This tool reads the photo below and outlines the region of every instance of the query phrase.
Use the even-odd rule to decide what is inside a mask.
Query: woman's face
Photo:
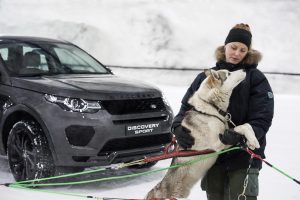
[[[226,62],[234,64],[237,64],[241,62],[245,57],[248,51],[248,47],[244,44],[239,42],[232,42],[225,45],[225,54]]]

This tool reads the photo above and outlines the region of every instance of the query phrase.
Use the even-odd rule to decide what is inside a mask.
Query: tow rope
[[[255,153],[249,149],[244,147],[233,147],[217,152],[210,150],[197,151],[193,150],[177,150],[177,144],[174,139],[170,144],[166,146],[162,155],[147,157],[143,159],[127,163],[122,163],[118,165],[110,167],[103,168],[76,173],[44,178],[39,179],[22,181],[11,183],[5,183],[0,185],[14,188],[32,190],[50,193],[64,195],[75,196],[83,198],[91,198],[101,200],[131,200],[124,198],[115,198],[101,197],[89,196],[71,193],[57,192],[53,192],[27,187],[46,186],[53,186],[74,185],[90,183],[103,181],[116,180],[146,175],[170,169],[194,164],[194,163],[232,151],[241,149],[246,151],[253,158],[258,159],[290,179],[300,184],[300,181],[292,177],[278,168],[271,164]],[[196,156],[196,158],[187,162],[163,168],[151,170],[146,172],[142,172],[124,175],[102,178],[90,180],[73,182],[49,183],[36,183],[39,182],[67,177],[71,177],[103,171],[108,170],[117,170],[126,167],[139,164],[172,158],[177,157],[185,157],[187,156]],[[140,200],[138,199],[130,199],[133,200]],[[171,200],[177,200],[172,198]]]
[[[287,173],[275,166],[268,162],[259,155],[256,154],[248,148],[241,148],[244,150],[249,154],[250,154],[251,158],[255,158],[259,160],[260,160],[266,164],[270,167],[274,169],[291,180],[295,182],[300,185],[300,181],[287,174]]]
[[[241,149],[247,152],[250,156],[249,163],[243,185],[243,189],[242,193],[238,195],[238,200],[247,200],[247,197],[245,193],[246,193],[246,189],[248,185],[249,177],[249,172],[254,158],[260,160],[265,163],[269,166],[276,170],[290,179],[294,181],[299,184],[300,184],[300,182],[278,168],[271,164],[265,160],[259,155],[256,154],[247,147],[245,143],[241,144],[242,148]]]
[[[120,165],[115,167],[110,167],[82,172],[78,173],[69,174],[58,176],[51,177],[32,180],[21,181],[12,183],[7,183],[3,185],[11,187],[16,185],[19,186],[29,187],[44,186],[57,186],[74,185],[90,183],[97,182],[105,181],[122,179],[140,176],[154,173],[174,168],[183,167],[181,166],[191,165],[202,160],[204,160],[222,154],[232,151],[237,150],[242,148],[240,147],[234,147],[227,149],[217,152],[206,154],[198,155],[195,159],[182,163],[163,168],[151,170],[149,171],[130,174],[117,176],[100,178],[98,179],[87,180],[74,182],[70,182],[48,183],[36,183],[39,182],[67,177],[70,177],[97,172],[99,171],[112,170],[117,170],[128,166],[135,165],[138,163],[144,163],[145,159],[149,159],[150,158],[146,158],[141,160],[123,164]],[[158,158],[157,156],[155,159],[151,159],[152,160],[157,160]],[[192,152],[186,152],[189,154]],[[176,155],[175,153],[172,155]]]
[[[15,186],[15,185],[28,187],[39,186],[55,186],[72,185],[89,183],[96,182],[112,180],[128,178],[133,177],[140,176],[157,172],[169,169],[193,164],[193,163],[231,151],[241,149],[241,147],[234,147],[218,152],[211,150],[204,150],[200,151],[192,150],[177,150],[178,146],[176,140],[173,139],[171,143],[166,146],[164,150],[162,155],[146,157],[143,159],[134,161],[127,163],[121,163],[116,165],[112,165],[109,167],[92,170],[81,172],[50,177],[38,179],[21,181],[18,182],[1,184],[0,185],[10,186]],[[145,164],[145,163],[167,159],[177,157],[186,157],[189,156],[200,156],[192,160],[182,163],[159,169],[152,170],[145,172],[135,173],[126,175],[110,177],[84,181],[71,182],[51,183],[36,183],[39,182],[57,179],[76,176],[109,170],[118,170],[129,166]]]
[[[234,147],[217,152],[209,153],[213,151],[201,151],[177,151],[171,148],[176,148],[176,143],[173,142],[165,148],[164,154],[160,156],[148,157],[144,159],[137,161],[122,164],[118,166],[109,167],[92,170],[76,173],[57,176],[39,179],[22,181],[11,183],[0,184],[0,185],[13,188],[29,190],[33,191],[42,192],[61,195],[65,195],[84,198],[91,198],[101,200],[131,200],[125,198],[115,198],[101,197],[89,196],[71,193],[59,192],[48,191],[30,187],[52,186],[73,185],[113,180],[117,180],[145,175],[154,173],[170,169],[194,164],[194,163],[232,151],[241,149],[241,147]],[[193,154],[197,157],[192,160],[179,164],[163,168],[151,170],[150,171],[131,174],[125,175],[102,178],[84,181],[71,182],[51,183],[36,183],[48,180],[52,180],[66,177],[70,177],[102,171],[109,170],[107,169],[117,170],[121,168],[137,164],[138,163],[143,163],[151,161],[155,161],[159,159],[166,159],[170,157],[187,156],[192,156]],[[175,198],[171,198],[170,200],[178,200]],[[133,198],[132,200],[143,200]],[[159,198],[154,200],[160,200]]]

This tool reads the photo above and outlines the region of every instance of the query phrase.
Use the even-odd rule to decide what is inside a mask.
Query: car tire
[[[144,169],[153,167],[156,163],[157,164],[158,161],[152,161],[154,162],[149,162],[139,165],[135,165],[129,166],[129,168],[136,169]]]
[[[32,120],[23,120],[15,123],[10,131],[8,138],[7,147],[8,160],[11,171],[16,181],[30,180],[43,178],[53,176],[55,172],[55,167],[49,146],[45,135],[42,129],[38,123]]]

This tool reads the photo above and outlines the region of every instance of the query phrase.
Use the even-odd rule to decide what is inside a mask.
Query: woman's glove
[[[219,138],[223,144],[228,145],[235,145],[241,142],[243,142],[243,136],[239,134],[232,129],[226,129],[223,134],[219,134]]]
[[[189,130],[185,128],[180,125],[174,129],[173,133],[175,136],[178,144],[184,149],[191,148],[193,144],[194,146],[195,140],[193,136],[192,137]]]

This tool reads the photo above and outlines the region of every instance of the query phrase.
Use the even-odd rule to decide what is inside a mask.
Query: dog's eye
[[[228,76],[232,75],[230,74],[232,73],[228,72]]]

